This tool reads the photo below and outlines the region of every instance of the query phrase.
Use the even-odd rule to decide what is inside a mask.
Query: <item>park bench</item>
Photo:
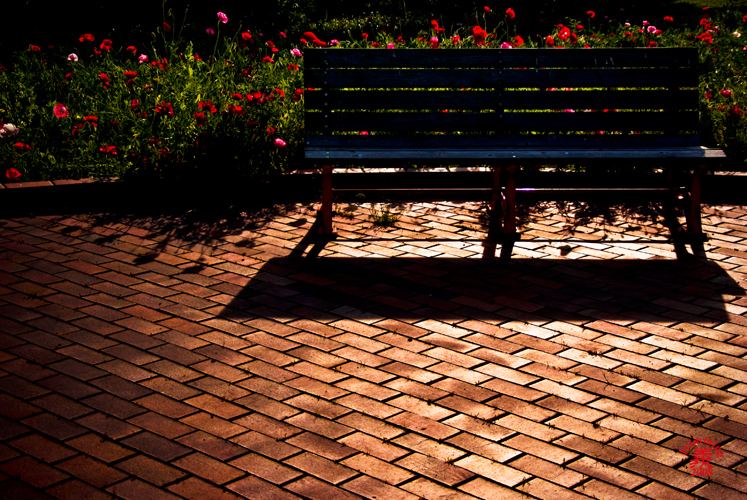
[[[695,48],[534,49],[323,49],[308,49],[305,55],[305,108],[305,158],[322,168],[322,207],[319,218],[321,234],[333,235],[333,195],[332,174],[336,166],[399,167],[403,165],[464,164],[492,166],[492,185],[481,187],[490,203],[491,224],[487,240],[501,243],[501,258],[509,258],[517,238],[516,193],[541,191],[551,197],[558,194],[557,188],[516,187],[524,166],[561,165],[583,167],[586,173],[620,171],[613,184],[571,189],[571,196],[595,193],[607,196],[673,195],[685,213],[686,228],[679,228],[671,235],[692,244],[705,240],[700,217],[701,173],[726,158],[722,150],[702,146],[699,135],[698,53]],[[650,171],[661,172],[662,185],[649,186]]]

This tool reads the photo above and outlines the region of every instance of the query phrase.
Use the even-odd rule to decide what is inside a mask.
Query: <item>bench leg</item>
[[[516,214],[515,195],[516,191],[515,178],[516,166],[512,165],[507,167],[506,171],[507,173],[505,193],[505,206],[503,216],[503,241],[501,251],[501,259],[506,260],[510,259],[512,254],[515,238],[516,240]]]
[[[699,166],[694,169],[690,191],[690,203],[686,210],[687,231],[692,235],[702,234],[701,209],[701,173],[705,170],[705,166]]]
[[[333,167],[330,165],[324,165],[322,168],[322,191],[321,226],[319,232],[324,235],[330,235],[335,233],[332,225],[332,171]]]

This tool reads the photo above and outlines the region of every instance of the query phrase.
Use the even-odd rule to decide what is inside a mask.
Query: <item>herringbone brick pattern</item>
[[[322,245],[309,238],[314,209],[300,205],[208,224],[185,217],[52,216],[0,219],[0,499],[286,499],[424,499],[573,498],[735,499],[747,496],[747,207],[705,206],[706,257],[678,258],[671,243],[654,241],[666,233],[657,218],[610,211],[603,217],[560,211],[552,205],[535,205],[522,214],[526,240],[518,243],[511,263],[482,258],[484,229],[480,203],[420,202],[394,207],[402,216],[393,230],[372,227],[368,204],[337,208],[338,239]],[[692,475],[691,458],[679,450],[697,438],[719,444],[724,455],[713,458],[711,476]]]

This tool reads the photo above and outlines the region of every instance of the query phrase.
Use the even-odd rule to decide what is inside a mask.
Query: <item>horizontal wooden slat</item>
[[[437,70],[431,69],[383,69],[372,71],[355,69],[305,70],[305,86],[315,88],[349,88],[353,89],[378,88],[536,88],[564,87],[579,88],[615,87],[636,88],[665,87],[665,88],[694,87],[698,85],[697,73],[692,69],[659,69],[546,69],[528,70],[516,69],[494,70],[454,69]]]
[[[334,149],[310,148],[306,147],[306,158],[310,160],[323,161],[419,161],[436,163],[466,161],[477,161],[509,163],[544,162],[556,162],[563,163],[589,160],[594,161],[604,160],[611,161],[657,161],[669,159],[707,161],[720,161],[726,157],[721,150],[696,147],[670,148],[569,148],[565,149],[533,148],[443,148],[405,149],[401,148],[349,149],[338,148]]]
[[[306,92],[305,97],[305,109],[358,109],[367,110],[392,109],[583,109],[698,109],[698,94],[696,90],[637,90],[615,91],[596,90],[584,91],[530,91],[526,90],[486,91],[333,91],[326,92]]]
[[[663,113],[639,113],[631,112],[609,113],[541,113],[506,112],[501,114],[495,113],[414,113],[340,112],[327,114],[323,113],[306,113],[305,119],[306,132],[319,131],[470,131],[476,132],[485,131],[525,130],[540,131],[661,131],[670,129],[674,126],[683,131],[692,131],[698,128],[698,112]]]
[[[667,48],[645,49],[635,48],[567,50],[545,49],[460,49],[456,50],[406,49],[331,49],[306,49],[305,54],[305,68],[373,67],[390,68],[457,68],[538,67],[678,67],[698,66],[697,48]]]
[[[329,148],[358,149],[391,148],[414,149],[423,149],[439,147],[474,148],[517,147],[552,148],[556,149],[586,147],[591,148],[627,147],[640,148],[655,148],[697,146],[701,143],[697,134],[683,135],[645,134],[628,135],[624,134],[573,134],[478,135],[382,135],[307,135],[306,142],[307,147],[321,149]]]

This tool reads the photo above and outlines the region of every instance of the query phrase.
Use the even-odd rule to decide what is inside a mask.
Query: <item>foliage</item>
[[[733,162],[742,165],[747,157],[747,99],[747,18],[739,7],[699,10],[697,17],[682,21],[665,16],[632,22],[579,9],[560,23],[530,24],[545,31],[530,31],[519,10],[495,11],[477,4],[458,21],[425,17],[427,0],[410,13],[404,3],[392,0],[380,3],[381,11],[369,11],[365,2],[347,10],[331,1],[297,4],[279,0],[289,31],[246,30],[230,12],[227,24],[215,17],[199,26],[177,18],[171,10],[163,8],[163,21],[146,44],[130,45],[126,41],[84,35],[53,47],[31,45],[0,60],[0,125],[13,124],[0,136],[0,172],[23,181],[66,178],[118,176],[222,178],[249,177],[283,171],[295,166],[303,150],[303,52],[315,45],[370,48],[405,47],[456,49],[467,47],[539,47],[572,48],[595,47],[698,46],[703,70],[701,83],[703,138],[726,149]]]

